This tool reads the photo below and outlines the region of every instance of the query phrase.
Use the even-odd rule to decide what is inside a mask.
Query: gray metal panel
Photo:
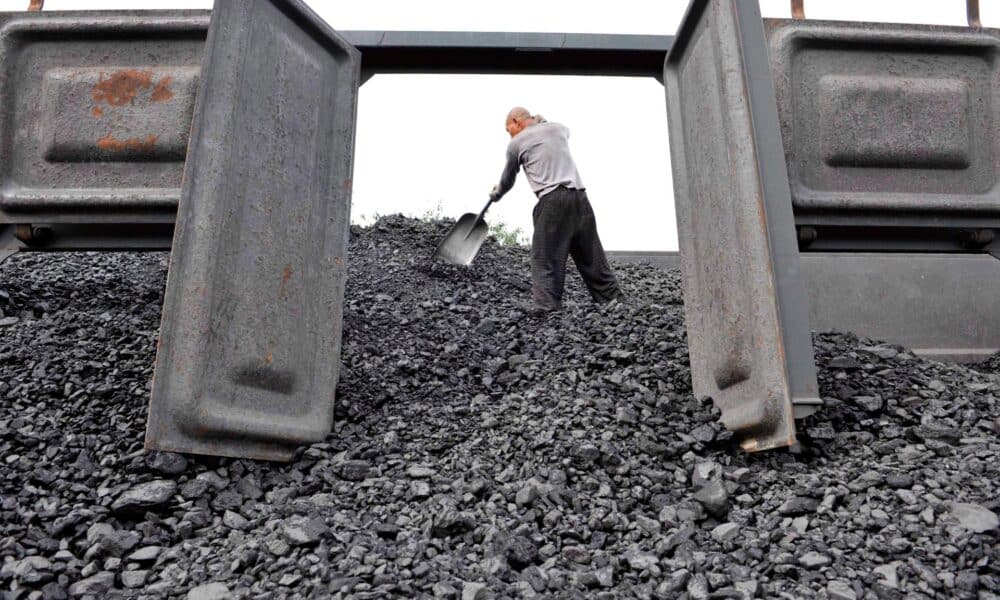
[[[924,357],[945,361],[971,362],[979,361],[1000,350],[1000,274],[1000,261],[990,255],[907,253],[812,252],[800,255],[801,269],[810,301],[810,324],[814,331],[846,331],[861,336],[901,345]],[[607,254],[613,262],[650,264],[665,269],[680,269],[680,257],[676,252],[612,251]]]
[[[193,11],[95,11],[30,13],[0,12],[0,223],[170,223],[176,211],[210,11]],[[536,33],[423,32],[356,31],[342,33],[342,38],[362,51],[366,72],[523,72],[661,76],[662,61],[672,39],[668,36]]]
[[[170,222],[174,218],[203,48],[208,13],[183,11],[149,13],[134,11],[110,13],[0,13],[0,222]]]
[[[149,449],[279,460],[288,459],[296,446],[321,440],[330,432],[339,363],[360,54],[298,0],[216,0],[209,32],[166,290],[146,441]]]
[[[867,224],[1000,227],[1000,59],[1000,30],[935,26],[815,21],[765,20],[797,223]]]
[[[1000,261],[988,255],[922,254],[828,253],[802,255],[802,266],[811,302],[811,319],[813,328],[819,331],[840,330],[905,346],[922,355],[941,360],[968,361],[982,360],[1000,348]]]
[[[724,424],[740,436],[745,450],[760,450],[794,444],[793,402],[812,407],[819,403],[808,320],[805,290],[801,280],[792,211],[762,24],[756,0],[693,0],[664,66],[669,128],[694,393],[712,397],[721,410]]]

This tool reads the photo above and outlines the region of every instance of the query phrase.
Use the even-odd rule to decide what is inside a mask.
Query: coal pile
[[[982,362],[972,366],[976,370],[987,373],[1000,374],[1000,352],[999,352],[992,355]]]
[[[126,597],[225,598],[425,596],[469,600],[497,597],[784,598],[996,598],[1000,585],[1000,375],[982,365],[976,369],[922,360],[901,347],[829,332],[814,337],[824,409],[800,424],[801,449],[743,455],[711,405],[692,397],[678,274],[640,265],[616,266],[627,300],[603,307],[593,305],[572,272],[566,310],[548,317],[529,316],[527,250],[487,243],[471,270],[426,263],[449,224],[390,217],[352,233],[342,362],[335,430],[325,442],[301,450],[290,465],[141,452],[167,260],[166,254],[18,254],[0,267],[0,586],[6,598]]]

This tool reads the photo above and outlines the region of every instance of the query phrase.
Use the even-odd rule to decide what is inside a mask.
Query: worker
[[[593,211],[568,146],[569,129],[564,125],[547,121],[539,115],[532,116],[524,107],[515,107],[507,114],[505,126],[511,138],[507,148],[506,163],[499,183],[492,188],[489,198],[495,203],[512,188],[518,171],[523,167],[530,186],[538,199],[533,211],[534,229],[531,248],[532,291],[536,311],[543,313],[560,309],[564,287],[567,254],[572,257],[591,296],[596,302],[605,303],[618,299],[621,294],[616,277],[609,265],[599,238]]]

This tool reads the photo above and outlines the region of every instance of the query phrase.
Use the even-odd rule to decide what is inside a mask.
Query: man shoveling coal
[[[507,114],[505,126],[512,139],[508,145],[506,163],[500,181],[491,191],[490,198],[495,203],[512,188],[518,171],[522,168],[532,190],[538,199],[533,211],[534,228],[531,251],[532,291],[537,310],[545,312],[560,309],[564,287],[567,256],[572,257],[593,299],[600,303],[607,303],[622,296],[616,278],[610,267],[598,235],[594,213],[568,146],[569,129],[561,124],[547,121],[539,115],[534,116],[524,107],[515,107]]]

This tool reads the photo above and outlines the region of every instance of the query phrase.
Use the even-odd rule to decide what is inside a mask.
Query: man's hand
[[[489,197],[492,202],[497,202],[500,198],[500,194],[499,185],[495,184],[492,188]]]

